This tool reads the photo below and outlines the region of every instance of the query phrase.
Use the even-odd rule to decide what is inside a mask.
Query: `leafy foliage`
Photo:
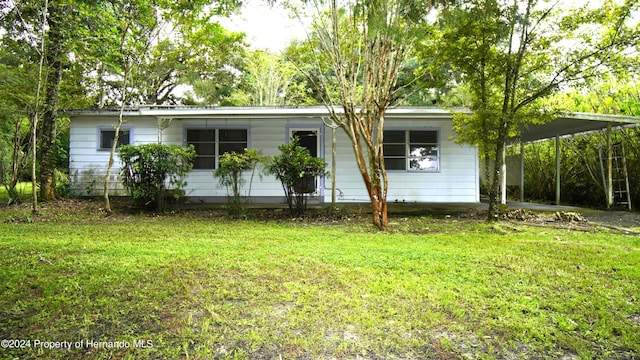
[[[281,181],[285,194],[288,206],[293,217],[305,214],[307,199],[305,195],[311,193],[315,190],[312,184],[316,177],[325,175],[326,162],[320,158],[313,157],[307,148],[299,146],[299,139],[293,136],[288,144],[283,144],[278,147],[281,153],[273,157],[267,166],[267,171]]]
[[[177,145],[146,144],[142,145],[129,145],[121,146],[117,151],[123,165],[120,173],[123,185],[129,190],[135,202],[140,205],[162,211],[166,204],[167,189],[175,189],[174,196],[178,196],[179,192],[186,183],[183,179],[192,167],[192,161],[195,156],[195,151],[192,146],[187,148]]]
[[[574,88],[553,97],[548,101],[554,106],[560,107],[568,111],[603,114],[610,114],[632,116],[640,116],[640,87],[638,83],[632,79],[625,81],[611,79],[611,80],[588,86],[584,89]]]
[[[242,106],[271,106],[316,104],[319,102],[310,96],[311,92],[309,84],[304,81],[304,77],[287,57],[265,51],[257,50],[246,54],[242,68],[243,72],[237,88],[232,91],[223,103],[227,105]]]
[[[313,32],[308,40],[312,51],[309,57],[317,69],[309,72],[309,79],[319,89],[318,93],[329,112],[331,121],[344,130],[351,142],[357,165],[367,190],[372,206],[373,223],[383,231],[388,225],[387,203],[388,179],[384,164],[383,147],[384,119],[387,109],[399,103],[399,98],[406,95],[398,85],[405,87],[411,82],[407,78],[399,79],[404,60],[411,55],[411,43],[421,31],[422,20],[432,8],[431,2],[407,0],[352,0],[341,3],[330,2],[326,13],[319,13],[312,25]],[[335,104],[340,104],[341,112],[336,111]]]
[[[238,81],[234,74],[240,66],[244,52],[243,34],[229,31],[217,23],[205,23],[201,20],[194,20],[192,26],[183,25],[175,30],[170,37],[164,38],[158,33],[156,43],[139,56],[139,64],[132,78],[132,87],[128,90],[133,103],[171,105],[194,101],[195,96],[202,98],[208,104],[218,104],[226,95],[228,88],[234,87]],[[106,105],[117,104],[122,90],[119,86],[119,81],[110,80],[112,70],[107,69],[96,81],[101,82],[106,98],[101,100]],[[179,94],[174,90],[181,85],[190,90],[183,94]]]
[[[250,195],[251,183],[257,165],[265,159],[260,155],[260,151],[256,149],[246,149],[241,153],[231,152],[221,155],[218,160],[218,166],[213,175],[219,179],[220,185],[227,187],[229,195],[229,208],[231,215],[245,217],[245,203]],[[249,188],[245,196],[242,193],[242,187],[246,184],[246,180],[243,176],[243,172],[251,170],[251,177],[249,181]]]
[[[50,0],[45,9],[45,2],[33,0],[0,1],[0,93],[5,94],[0,101],[0,156],[5,164],[12,160],[13,142],[10,135],[18,123],[37,118],[39,123],[37,144],[39,159],[37,163],[39,175],[41,198],[50,199],[56,197],[56,169],[64,170],[68,161],[61,161],[60,140],[64,139],[66,125],[56,110],[106,106],[132,102],[159,103],[175,103],[181,101],[171,92],[180,84],[192,84],[201,79],[214,79],[218,83],[229,82],[221,74],[242,56],[243,34],[229,32],[213,20],[213,16],[226,16],[240,6],[239,2],[232,0],[209,1],[123,0],[100,0],[90,1],[68,0]],[[142,65],[126,81],[125,70],[133,63]],[[38,65],[41,55],[43,60],[42,82],[38,81]],[[155,45],[150,53],[145,51],[147,44]],[[124,96],[123,91],[134,96]],[[15,177],[10,181],[15,185]]]
[[[444,9],[440,16],[436,36],[424,42],[426,51],[434,54],[438,65],[452,68],[452,74],[460,73],[470,92],[470,105],[473,114],[461,114],[453,119],[459,141],[478,145],[484,158],[490,184],[489,191],[490,204],[489,219],[495,219],[503,157],[507,140],[516,136],[521,125],[544,121],[557,111],[544,100],[568,84],[577,84],[608,70],[603,64],[610,62],[612,53],[633,46],[637,41],[637,30],[629,19],[637,4],[626,3],[622,5],[608,3],[602,10],[585,7],[562,9],[559,2],[552,3],[535,0],[516,2],[500,0],[479,0]],[[489,169],[489,160],[496,164],[494,169]]]
[[[606,181],[607,152],[606,145],[606,131],[569,137],[561,139],[561,185],[562,203],[597,208],[607,208]],[[555,200],[555,176],[554,171],[549,171],[555,167],[555,141],[550,141],[528,144],[524,149],[525,182],[524,187],[526,198],[551,202]],[[612,131],[612,143],[621,143],[625,150],[625,159],[628,172],[631,200],[631,204],[637,209],[640,199],[640,129],[635,127],[619,129]],[[621,190],[617,187],[625,188],[624,182],[614,182],[614,190]]]

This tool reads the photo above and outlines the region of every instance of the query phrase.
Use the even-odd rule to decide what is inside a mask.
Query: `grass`
[[[31,182],[20,182],[16,185],[16,189],[22,201],[28,202],[32,194],[32,186]],[[6,205],[9,200],[9,196],[7,190],[5,186],[0,185],[0,204]]]
[[[41,215],[30,215],[26,209],[0,209],[0,338],[32,340],[29,348],[0,349],[0,358],[109,358],[340,359],[577,358],[638,359],[640,350],[640,238],[610,233],[595,229],[581,231],[508,224],[490,225],[472,220],[442,219],[425,216],[394,218],[389,233],[374,232],[364,219],[317,224],[312,221],[233,221],[208,211],[182,212],[173,215],[125,214],[105,218],[97,209],[80,207],[71,212],[61,208],[44,209]],[[47,349],[34,346],[34,340],[83,342],[71,350]],[[111,348],[121,343],[129,348]]]

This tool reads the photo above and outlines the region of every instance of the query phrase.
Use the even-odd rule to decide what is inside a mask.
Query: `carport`
[[[613,189],[613,175],[611,129],[616,128],[640,125],[640,117],[613,115],[605,115],[586,113],[569,113],[547,123],[538,125],[530,125],[521,128],[519,141],[521,149],[520,154],[520,200],[524,202],[524,169],[523,148],[525,144],[538,141],[555,139],[556,157],[555,165],[556,205],[560,204],[561,195],[560,190],[561,186],[560,177],[561,159],[560,161],[561,145],[560,138],[563,137],[598,131],[607,131],[606,154],[606,170],[607,198],[608,206],[613,205],[614,194]],[[502,185],[503,203],[506,203],[506,171],[502,171]],[[629,201],[627,207],[632,208]]]

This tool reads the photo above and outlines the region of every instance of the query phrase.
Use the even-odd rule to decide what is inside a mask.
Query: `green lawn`
[[[25,202],[29,202],[32,194],[32,184],[29,182],[21,182],[16,185],[16,190],[20,196],[20,199]],[[0,205],[6,205],[9,200],[9,196],[5,187],[5,186],[0,185]]]
[[[374,232],[365,219],[321,224],[310,221],[234,221],[203,211],[158,216],[127,214],[105,217],[93,209],[45,209],[42,216],[29,215],[28,210],[0,210],[0,338],[31,341],[3,343],[0,358],[126,358],[341,359],[576,358],[637,359],[640,355],[640,238],[598,231],[577,231],[506,225],[493,226],[476,221],[425,217],[393,218],[389,233]],[[72,350],[46,349],[44,341],[70,342]]]

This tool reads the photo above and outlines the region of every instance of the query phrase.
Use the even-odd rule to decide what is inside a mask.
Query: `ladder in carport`
[[[626,156],[623,144],[621,143],[612,144],[612,167],[613,203],[614,207],[624,207],[631,211],[631,202],[628,173],[626,162]]]

